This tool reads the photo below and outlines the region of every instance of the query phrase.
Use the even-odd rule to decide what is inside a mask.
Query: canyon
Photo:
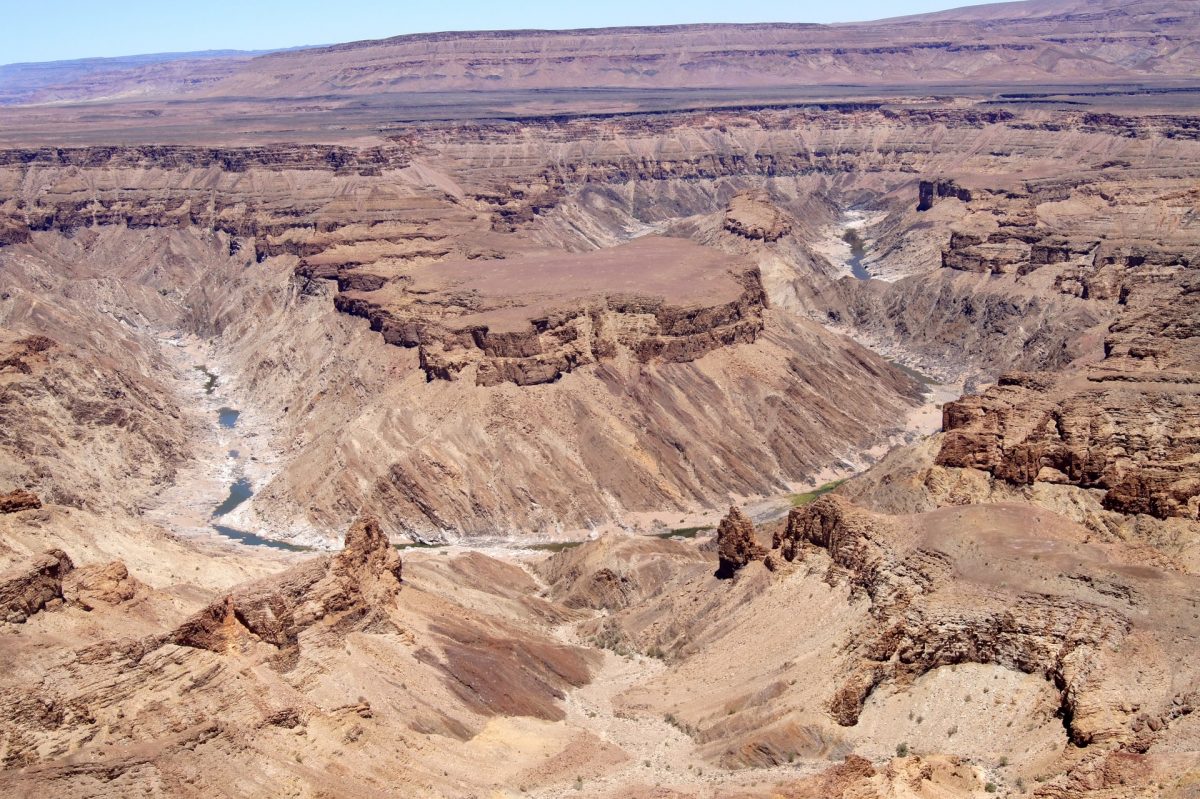
[[[6,795],[825,797],[1191,797],[1200,789],[1200,675],[1190,657],[1200,631],[1200,117],[1195,101],[1200,10],[1181,0],[1031,0],[869,23],[429,34],[265,54],[214,54],[0,71],[0,781]]]

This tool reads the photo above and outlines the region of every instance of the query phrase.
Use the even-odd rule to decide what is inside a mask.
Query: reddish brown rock
[[[977,555],[981,540],[986,548],[993,537],[1004,548],[1012,538],[1027,533],[1031,516],[1021,508],[1000,506],[945,509],[926,515],[900,518],[863,511],[840,497],[827,496],[793,513],[781,546],[812,546],[828,555],[834,571],[871,597],[871,621],[848,647],[842,677],[829,703],[830,714],[840,725],[856,725],[866,699],[884,682],[906,684],[935,668],[960,663],[993,664],[1046,677],[1062,692],[1062,711],[1071,739],[1081,745],[1100,740],[1122,740],[1133,736],[1132,719],[1113,712],[1111,687],[1100,687],[1094,679],[1095,658],[1116,650],[1134,626],[1125,600],[1139,593],[1128,576],[1104,585],[1103,590],[1079,592],[1075,587],[1087,581],[1066,575],[1054,586],[1035,577],[1036,558],[1016,565],[999,581],[990,573],[1004,549],[992,549],[990,555]],[[973,567],[963,562],[977,558]],[[976,580],[963,579],[972,572]]]
[[[400,589],[402,561],[374,518],[364,515],[348,530],[344,549],[336,555],[314,558],[269,579],[246,586],[213,603],[180,625],[165,640],[179,645],[221,652],[252,647],[264,643],[278,649],[277,664],[286,666],[294,661],[299,649],[299,632],[322,621],[340,635],[353,630],[372,629],[388,625],[385,609]]]
[[[1096,381],[1062,385],[1050,375],[1006,375],[988,392],[946,404],[943,413],[945,438],[937,457],[937,465],[980,469],[1012,484],[1061,483],[1105,490],[1104,506],[1129,514],[1145,513],[1159,518],[1196,518],[1200,491],[1200,474],[1195,459],[1200,450],[1200,396],[1188,386],[1172,392],[1160,381],[1139,381],[1139,375],[1124,373],[1128,379]],[[1128,446],[1130,442],[1153,442],[1153,446]]]
[[[77,568],[68,573],[63,581],[62,588],[63,598],[68,602],[89,611],[103,604],[118,605],[131,600],[138,594],[141,584],[129,574],[127,567],[120,561],[114,561],[109,563],[88,565]]]
[[[729,512],[718,526],[717,535],[719,566],[715,576],[722,579],[732,578],[737,572],[752,561],[762,559],[767,551],[756,541],[753,523],[735,506],[731,506]]]
[[[764,194],[752,193],[745,193],[735,196],[726,209],[723,225],[725,230],[748,239],[769,242],[777,241],[791,231],[791,223],[787,216]]]
[[[25,510],[36,509],[43,507],[40,498],[32,492],[22,489],[17,489],[6,494],[0,494],[0,513],[13,513]]]
[[[63,597],[63,579],[73,568],[73,563],[65,552],[55,549],[38,556],[31,564],[0,575],[0,614],[6,620],[13,623],[22,623],[29,617],[46,607],[47,603]]]
[[[896,534],[895,526],[888,517],[864,510],[835,495],[825,495],[809,505],[791,509],[784,529],[773,536],[772,549],[789,562],[802,557],[805,546],[827,550],[836,563],[851,570],[857,584],[869,590],[881,579],[878,570],[882,560],[882,538]]]
[[[484,386],[512,383],[523,386],[551,383],[578,368],[606,360],[625,349],[642,362],[689,363],[719,348],[754,342],[764,328],[765,294],[757,268],[744,259],[731,257],[675,238],[646,236],[620,246],[582,254],[551,251],[534,252],[480,262],[472,258],[442,262],[436,270],[422,271],[390,283],[373,280],[361,285],[338,277],[342,291],[334,300],[340,311],[367,319],[389,344],[419,348],[419,362],[428,380],[456,380],[460,373],[474,373],[474,383]]]
[[[923,212],[932,209],[938,199],[951,197],[967,203],[973,198],[970,191],[958,185],[952,180],[943,179],[941,180],[920,180],[919,185],[919,199],[917,210]]]

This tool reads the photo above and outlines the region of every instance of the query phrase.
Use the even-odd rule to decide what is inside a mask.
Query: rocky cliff
[[[1050,584],[1034,570],[1020,579],[1024,554],[1011,563],[1000,552],[1014,552],[1017,531],[1034,517],[1021,506],[972,507],[901,520],[862,511],[832,496],[792,513],[782,539],[785,559],[803,558],[806,548],[818,547],[847,578],[871,598],[874,631],[847,651],[845,681],[831,700],[830,711],[841,724],[856,724],[867,696],[890,681],[909,682],[932,669],[956,663],[993,663],[1044,676],[1062,692],[1061,717],[1076,745],[1099,743],[1145,751],[1170,721],[1190,714],[1193,697],[1173,694],[1171,684],[1148,686],[1145,697],[1133,702],[1121,677],[1132,664],[1113,654],[1129,636],[1153,636],[1164,646],[1179,646],[1182,640],[1168,622],[1136,623],[1138,609],[1153,609],[1164,621],[1177,611],[1150,598],[1160,574],[1109,568],[1102,578],[1085,552],[1053,543],[1050,556],[1065,566],[1075,558],[1084,557]],[[1043,537],[1054,527],[1036,527]],[[1024,590],[1038,580],[1036,591]]]

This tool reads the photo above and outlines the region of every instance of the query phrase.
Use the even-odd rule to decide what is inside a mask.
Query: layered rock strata
[[[42,508],[42,502],[35,493],[22,489],[18,489],[0,495],[0,513],[13,513],[27,510]]]
[[[273,660],[285,668],[298,659],[300,633],[317,622],[344,635],[354,630],[388,625],[386,610],[401,588],[402,561],[374,518],[362,515],[347,532],[343,550],[336,555],[314,558],[262,583],[246,586],[205,607],[161,640],[147,644],[152,647],[168,643],[221,653],[246,649],[263,642],[279,651]]]
[[[525,385],[552,382],[575,369],[628,351],[641,362],[688,363],[720,347],[753,342],[762,329],[765,298],[756,270],[679,240],[644,238],[624,246],[580,256],[563,253],[542,253],[478,262],[445,262],[437,268],[396,282],[390,290],[355,291],[348,286],[335,300],[339,310],[368,319],[389,344],[418,348],[421,366],[429,380],[453,380],[473,365],[476,385],[488,386],[503,382]]]
[[[718,568],[716,574],[717,578],[726,579],[731,578],[751,561],[763,559],[765,549],[757,542],[753,523],[735,505],[722,520],[717,529]]]
[[[842,667],[842,682],[830,701],[830,712],[840,724],[855,725],[869,695],[887,685],[906,685],[934,668],[961,663],[989,663],[1043,676],[1062,693],[1061,716],[1073,742],[1080,746],[1097,743],[1144,751],[1171,720],[1190,714],[1198,697],[1187,691],[1181,697],[1170,683],[1142,686],[1136,698],[1126,695],[1121,675],[1137,665],[1117,654],[1128,642],[1152,639],[1165,648],[1182,646],[1181,629],[1172,622],[1173,606],[1155,606],[1173,590],[1155,582],[1167,579],[1173,587],[1191,581],[1103,562],[1049,534],[1046,551],[1063,570],[1053,581],[1034,570],[1019,578],[1020,571],[1034,566],[1018,543],[1031,533],[1050,534],[1049,526],[1020,532],[1037,515],[1020,506],[978,506],[904,518],[869,513],[833,495],[792,512],[777,542],[786,561],[801,560],[817,549],[826,555],[833,568],[871,599],[871,629],[848,647]],[[1147,611],[1157,614],[1152,619],[1137,621]]]
[[[1004,374],[993,389],[946,405],[942,415],[946,435],[935,460],[938,465],[978,469],[1015,485],[1060,484],[1102,490],[1104,507],[1123,513],[1195,520],[1200,517],[1200,378],[1196,365],[1200,347],[1200,304],[1192,282],[1162,285],[1149,296],[1144,289],[1127,299],[1128,312],[1108,328],[1102,360],[1070,373]]]

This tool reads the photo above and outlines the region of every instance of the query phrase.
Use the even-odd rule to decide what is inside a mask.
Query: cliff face
[[[1086,111],[1038,112],[974,108],[903,109],[869,104],[823,109],[588,118],[412,129],[388,147],[117,147],[13,152],[0,172],[8,258],[24,304],[47,275],[50,295],[97,296],[93,280],[120,280],[119,317],[218,335],[230,366],[303,449],[251,505],[278,527],[303,528],[349,519],[333,498],[346,492],[389,501],[388,529],[487,529],[515,524],[584,526],[621,508],[686,507],[729,490],[770,491],[882,432],[904,399],[903,377],[883,374],[866,355],[789,320],[797,314],[828,324],[936,376],[987,383],[1006,370],[1058,369],[1097,350],[1096,335],[1146,296],[1167,292],[1194,261],[1192,142],[1181,117],[1127,116],[1119,124]],[[814,245],[855,204],[873,205],[885,214],[862,232],[873,248],[865,264],[895,281],[842,281]],[[619,458],[641,477],[593,485],[595,442],[613,438],[576,425],[532,393],[501,402],[465,389],[554,389],[558,405],[624,430],[638,454]],[[404,406],[463,442],[453,453],[416,453],[417,428],[385,421],[384,408]],[[521,482],[538,487],[533,505],[518,491],[472,478],[487,463],[516,450]],[[372,352],[353,327],[359,318],[400,351],[361,368],[332,354]],[[341,451],[342,427],[365,416],[375,431],[358,444],[368,456]],[[849,409],[808,395],[837,385],[876,399]],[[772,361],[771,390],[717,391]],[[270,350],[301,341],[313,351],[282,372]],[[346,461],[359,473],[352,485],[328,486],[328,464]],[[682,387],[720,410],[720,425],[674,395]],[[798,446],[770,432],[785,417],[804,430]],[[416,403],[400,383],[413,372],[427,384]],[[1154,241],[1135,233],[1158,215],[1168,215]],[[316,495],[315,507],[296,515],[286,497]],[[559,491],[541,472],[581,475]],[[628,420],[605,399],[615,393],[633,403]],[[102,248],[106,265],[66,251]],[[667,436],[640,433],[648,422],[676,430]],[[342,311],[348,324],[317,316],[319,308]],[[761,468],[718,468],[711,456]],[[918,212],[923,184],[937,202]],[[515,419],[535,420],[548,440]],[[55,332],[41,321],[24,332]]]
[[[1042,0],[855,26],[731,26],[417,36],[203,64],[170,60],[33,86],[21,99],[109,98],[0,108],[0,794],[58,796],[579,796],[912,797],[1185,798],[1200,760],[1196,642],[1200,563],[1200,294],[1200,119],[1195,112],[1197,4],[1180,0]],[[231,540],[242,529],[275,540],[344,548],[314,555]],[[834,491],[791,492],[861,467]],[[396,552],[400,536],[459,544]],[[211,515],[248,489],[254,493],[220,520]]]
[[[368,319],[389,344],[418,348],[421,367],[429,380],[453,380],[472,366],[477,385],[489,386],[504,382],[526,385],[552,382],[575,369],[628,352],[640,362],[688,363],[720,347],[752,343],[764,328],[765,298],[757,271],[746,263],[721,263],[704,250],[678,241],[645,237],[623,246],[581,256],[559,252],[535,253],[505,260],[440,264],[435,274],[419,274],[397,283],[393,291],[379,291],[379,287],[348,288],[334,300],[338,310]],[[654,273],[643,272],[646,263],[654,264]]]
[[[981,469],[1013,485],[1044,483],[1102,489],[1104,507],[1124,513],[1196,520],[1200,511],[1200,479],[1194,467],[1200,444],[1197,434],[1200,408],[1195,367],[1200,338],[1200,310],[1194,300],[1195,290],[1185,272],[1182,282],[1156,286],[1154,291],[1127,292],[1125,300],[1130,307],[1121,320],[1110,325],[1104,345],[1105,358],[1068,374],[1015,374],[1002,376],[994,389],[945,405],[943,426],[947,433],[937,456],[938,465]]]
[[[1135,622],[1139,611],[1171,618],[1171,603],[1152,587],[1162,573],[1111,571],[1101,579],[1085,552],[1066,543],[1084,537],[1060,521],[1040,519],[1020,505],[950,509],[901,519],[863,511],[836,497],[827,497],[793,512],[779,541],[785,560],[802,559],[815,548],[825,553],[835,568],[871,598],[871,632],[846,649],[842,684],[830,700],[830,712],[842,725],[856,724],[868,696],[892,682],[908,683],[935,668],[960,663],[992,663],[1045,677],[1061,692],[1063,722],[1076,745],[1101,744],[1144,752],[1172,721],[1192,713],[1195,695],[1175,696],[1172,684],[1155,683],[1131,703],[1122,676],[1134,665],[1114,654],[1127,639],[1150,636],[1166,649],[1181,644],[1176,632],[1151,622]],[[1000,552],[1013,552],[1014,537],[1029,521],[1059,565],[1075,564],[1049,584],[1022,555],[1010,560]]]
[[[0,341],[0,475],[5,483],[33,487],[37,494],[22,490],[0,496],[0,509],[9,512],[41,507],[43,502],[81,507],[131,510],[150,493],[168,484],[187,457],[187,428],[180,421],[177,401],[164,385],[142,371],[135,355],[115,364],[106,353],[36,335]],[[42,311],[10,298],[8,304],[18,319],[28,309],[41,316]],[[91,335],[99,335],[108,325],[101,324]],[[53,323],[32,329],[55,330]]]

